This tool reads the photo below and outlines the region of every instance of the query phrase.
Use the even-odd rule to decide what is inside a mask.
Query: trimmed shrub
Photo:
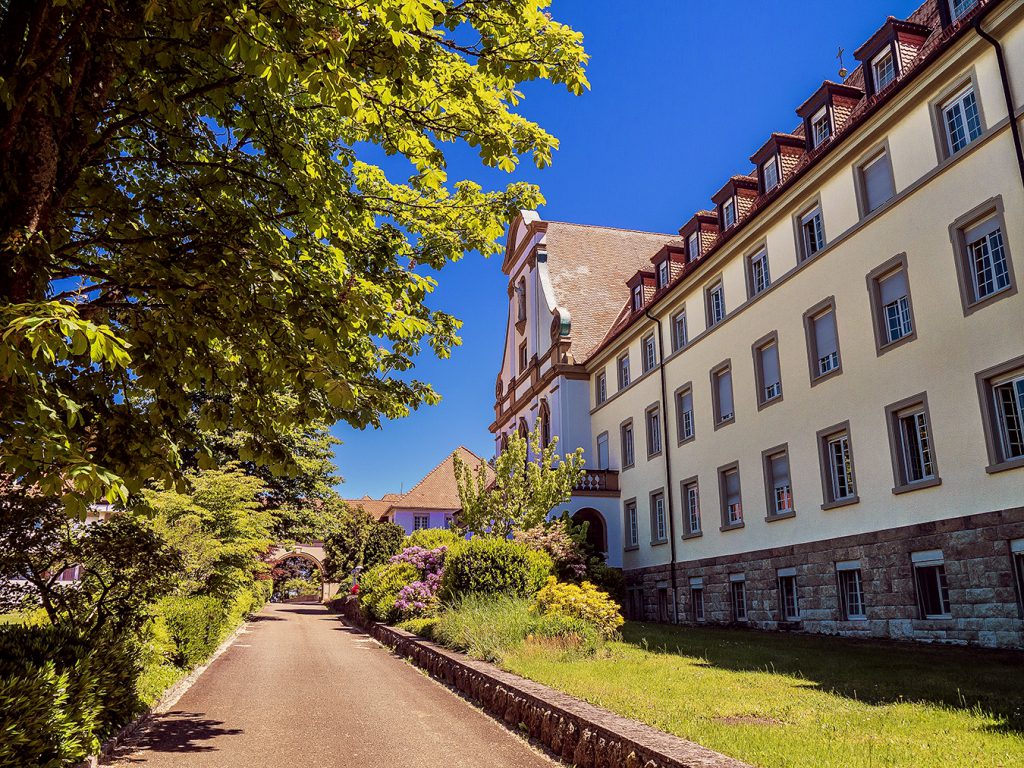
[[[452,546],[447,552],[440,594],[443,600],[449,601],[470,594],[487,594],[529,598],[536,594],[544,584],[553,567],[552,559],[546,553],[533,550],[525,544],[494,537],[475,537]]]
[[[426,549],[435,549],[442,546],[451,547],[466,539],[465,537],[449,529],[435,528],[417,530],[405,538],[404,548],[417,546]]]
[[[534,604],[535,610],[542,615],[558,615],[583,622],[592,626],[605,638],[612,638],[625,621],[619,611],[619,606],[609,596],[587,581],[579,585],[558,582],[554,577],[550,577],[544,587],[537,593]]]
[[[170,658],[178,667],[192,668],[206,660],[219,644],[226,628],[228,615],[224,605],[219,599],[211,596],[166,597],[157,604],[156,611],[165,624],[168,637],[175,646]]]
[[[371,568],[386,562],[391,557],[399,553],[403,547],[405,536],[404,529],[399,525],[389,522],[375,522],[367,531],[362,563],[364,568]]]
[[[360,578],[358,594],[361,607],[369,613],[376,620],[390,623],[399,619],[399,611],[395,603],[402,588],[418,580],[419,571],[409,563],[398,562],[378,565],[363,573]]]

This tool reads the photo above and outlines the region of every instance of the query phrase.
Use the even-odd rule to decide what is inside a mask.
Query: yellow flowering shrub
[[[558,582],[556,578],[549,577],[545,586],[537,593],[534,604],[535,610],[541,614],[556,614],[580,620],[592,625],[606,638],[612,638],[624,622],[617,603],[606,593],[587,580],[580,585]]]

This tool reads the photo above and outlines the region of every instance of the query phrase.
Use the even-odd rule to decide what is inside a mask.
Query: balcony
[[[574,495],[585,496],[619,496],[619,490],[618,471],[605,469],[587,469],[584,475],[574,488]]]

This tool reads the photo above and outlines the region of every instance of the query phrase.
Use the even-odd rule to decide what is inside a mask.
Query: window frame
[[[635,432],[632,418],[628,418],[620,423],[619,427],[620,437],[620,461],[622,472],[635,466]],[[629,433],[629,441],[627,442],[626,437],[627,429]],[[627,454],[630,460],[627,464]],[[627,444],[629,449],[627,452]]]
[[[710,330],[724,322],[727,317],[727,312],[724,293],[724,281],[722,275],[720,274],[704,286],[704,297],[706,329]],[[720,296],[720,302],[721,316],[716,320],[712,320],[713,303],[712,298],[716,293]]]
[[[702,253],[702,247],[700,230],[699,228],[687,236],[687,257],[690,262],[700,259]],[[696,244],[696,253],[694,250],[693,245]]]
[[[630,362],[630,355],[628,350],[616,358],[616,363],[618,391],[622,391],[629,387],[631,383]]]
[[[780,171],[779,155],[777,153],[771,155],[769,159],[762,163],[760,170],[762,186],[762,193],[766,193],[778,187],[782,181]],[[774,168],[775,174],[775,182],[769,186],[766,172],[769,167]]]
[[[935,447],[934,431],[926,392],[922,392],[885,406],[885,412],[894,485],[891,491],[895,495],[941,485],[941,481]],[[910,408],[923,413],[927,429],[928,446],[931,456],[932,476],[915,481],[908,479],[903,454],[903,434],[899,423]]]
[[[706,615],[704,595],[704,586],[702,577],[691,577],[689,582],[690,596],[690,612],[691,618],[694,623],[706,623]],[[699,595],[699,600],[696,596]]]
[[[809,133],[810,133],[811,150],[814,150],[828,142],[832,137],[833,131],[831,115],[831,111],[827,103],[808,118]],[[816,126],[822,123],[827,127],[827,131],[820,138]]]
[[[797,580],[797,573],[795,567],[776,568],[776,575],[779,592],[779,622],[788,624],[800,622],[801,618],[799,599],[799,586]],[[787,597],[792,597],[793,613],[788,612]],[[787,588],[787,583],[791,586],[791,590]]]
[[[897,195],[891,151],[888,137],[860,157],[853,165],[854,183],[859,219],[864,219],[873,214],[886,208],[889,203],[895,199]],[[876,162],[881,161],[883,157],[888,171],[892,192],[891,196],[871,209],[868,194],[865,170]]]
[[[660,546],[668,543],[669,535],[668,514],[664,488],[657,488],[649,493],[649,508],[651,520],[651,547]],[[658,530],[656,516],[656,501],[660,499],[661,503],[663,520],[664,536],[660,538],[657,536]]]
[[[758,411],[762,410],[782,401],[784,397],[784,389],[781,371],[781,358],[779,342],[779,336],[777,330],[773,330],[755,341],[751,347],[754,371],[755,389],[755,398]],[[766,398],[763,367],[761,353],[767,346],[775,345],[776,357],[779,369],[778,394],[770,398]]]
[[[720,531],[723,532],[745,528],[745,516],[742,499],[742,485],[738,459],[717,468],[720,509]],[[726,476],[731,473],[735,473],[737,481],[739,500],[739,520],[735,522],[729,522],[729,518],[727,498],[727,480]]]
[[[819,507],[824,511],[852,505],[860,502],[856,474],[856,465],[849,419],[816,432],[823,503]],[[850,481],[853,487],[853,494],[847,497],[835,498],[832,487],[831,457],[828,449],[831,439],[843,433],[847,441],[847,450],[849,455],[850,473]]]
[[[606,430],[597,435],[595,439],[596,457],[597,469],[602,470],[609,470],[611,462],[610,445],[610,433]],[[605,452],[605,461],[601,462],[601,448],[602,438],[604,438]],[[607,466],[600,466],[603,462]]]
[[[741,573],[731,573],[729,576],[729,585],[730,603],[733,621],[735,623],[749,623],[749,613],[747,605],[745,583],[745,574]],[[741,597],[741,602],[737,602],[737,591]],[[738,591],[736,585],[739,585]]]
[[[633,287],[632,292],[632,298],[631,300],[633,312],[638,312],[642,309],[644,304],[643,289],[642,283],[641,283]]]
[[[896,81],[899,77],[898,61],[896,53],[891,42],[875,54],[869,62],[869,66],[874,93],[879,93]],[[880,84],[878,76],[878,63],[886,58],[890,59],[892,71],[892,78],[886,84]]]
[[[841,620],[846,621],[864,621],[868,620],[864,586],[863,570],[859,560],[839,561],[835,563],[835,568]],[[861,609],[859,613],[851,613],[847,590],[844,585],[843,574],[856,574],[855,580],[857,584],[858,598]]]
[[[954,81],[937,96],[929,101],[929,109],[937,158],[940,163],[948,162],[963,155],[985,137],[988,125],[985,116],[984,107],[979,96],[978,80],[976,70],[972,67],[968,72],[964,73]],[[979,136],[970,141],[959,150],[952,152],[945,116],[945,109],[969,90],[973,90],[978,111],[980,130]]]
[[[684,532],[682,538],[685,540],[703,537],[703,522],[702,517],[700,488],[698,476],[694,475],[680,481],[681,500],[683,515]],[[693,527],[690,515],[690,497],[689,492],[691,488],[696,492],[697,511],[697,528]]]
[[[645,410],[645,432],[647,452],[647,458],[651,459],[658,456],[663,452],[664,444],[663,425],[661,415],[661,406],[658,401],[649,405]]]
[[[710,370],[710,380],[712,389],[711,396],[713,408],[713,426],[715,431],[736,422],[736,403],[734,382],[732,378],[731,358],[723,361]],[[722,372],[728,372],[730,377],[730,389],[732,396],[732,413],[728,418],[720,419],[721,408],[719,400],[718,377]]]
[[[952,611],[952,605],[949,594],[948,577],[945,571],[944,553],[940,550],[928,550],[911,552],[911,564],[920,620],[949,620],[953,618]],[[939,607],[946,609],[938,613],[928,613],[922,581],[922,575],[924,571],[930,571],[935,568],[936,587],[939,600]]]
[[[692,382],[687,382],[677,388],[673,394],[673,401],[676,415],[677,437],[677,445],[682,445],[690,442],[694,440],[696,436],[695,419],[695,407],[693,401],[693,389]],[[689,393],[691,401],[690,416],[690,432],[689,436],[685,436],[682,429],[683,423],[681,405],[681,398]]]
[[[600,405],[604,403],[608,400],[607,380],[607,373],[606,369],[601,369],[595,376],[595,397],[596,405]]]
[[[685,348],[689,344],[686,309],[684,304],[679,310],[670,315],[671,334],[672,352],[675,353]],[[682,320],[682,338],[680,339],[677,330],[677,322],[680,317]]]
[[[724,201],[721,206],[722,214],[722,230],[724,231],[732,228],[737,222],[737,206],[735,196],[731,196]],[[727,211],[731,211],[731,220],[729,215]]]
[[[657,288],[660,290],[668,286],[670,279],[670,264],[669,259],[666,258],[659,263],[656,270],[657,280]]]
[[[527,340],[524,339],[519,345],[518,356],[519,368],[517,376],[523,376],[527,371],[529,367],[528,344]]]
[[[417,514],[413,513],[413,531],[430,529],[430,514]],[[425,520],[425,524],[420,525],[419,522]]]
[[[656,335],[653,331],[643,336],[641,340],[641,353],[642,373],[645,374],[655,369],[658,364],[658,355]]]
[[[1018,606],[1021,617],[1024,618],[1024,538],[1021,538],[1008,541],[1008,543],[1015,586],[1017,590]]]
[[[944,146],[947,159],[964,151],[985,134],[985,127],[981,112],[980,99],[975,83],[967,83],[958,89],[939,104],[939,116],[942,127]],[[959,108],[961,118],[964,122],[965,137],[966,141],[958,147],[954,147],[955,140],[949,126],[948,113],[955,108]],[[978,118],[978,133],[972,137],[966,110],[966,100],[973,95],[974,103]]]
[[[994,389],[1002,380],[1024,375],[1024,354],[975,374],[978,391],[986,449],[989,463],[985,468],[986,473],[991,474],[1024,467],[1024,456],[1006,458],[1000,417],[996,410],[994,399]]]
[[[744,268],[748,300],[752,299],[768,290],[772,284],[769,259],[766,246],[763,242],[759,247],[746,255],[744,259]],[[757,287],[754,270],[754,266],[756,261],[763,261],[763,270],[764,284],[761,288]]]
[[[950,239],[952,244],[963,312],[965,317],[1000,300],[1016,295],[1018,289],[1012,255],[1006,230],[1006,222],[1002,195],[996,195],[956,219],[949,227]],[[1009,281],[1009,285],[981,298],[976,297],[973,288],[973,273],[968,270],[970,256],[966,239],[967,231],[992,219],[995,220],[1002,234],[1003,248]]]
[[[878,357],[892,350],[917,339],[917,321],[914,311],[914,305],[910,283],[907,253],[902,251],[869,272],[866,277],[871,313],[876,355]],[[906,296],[911,327],[911,332],[892,341],[887,338],[887,320],[884,314],[885,305],[882,304],[881,284],[884,280],[899,271],[902,271],[907,290]]]
[[[761,454],[762,469],[766,506],[765,522],[771,522],[792,518],[796,516],[795,498],[792,473],[791,458],[787,442],[764,450]],[[781,512],[776,511],[775,497],[776,497],[771,463],[772,459],[784,454],[790,467],[788,475],[791,509]]]
[[[804,312],[803,316],[809,369],[810,383],[812,387],[842,374],[843,370],[843,359],[838,328],[837,307],[834,294],[822,300]],[[829,371],[819,374],[819,360],[814,321],[828,311],[832,311],[836,341],[837,366]]]
[[[816,258],[828,249],[829,245],[823,211],[823,206],[819,197],[815,197],[805,205],[801,207],[793,217],[797,262],[798,266]],[[814,214],[819,215],[821,226],[821,246],[812,254],[809,249],[809,244],[804,237],[804,225],[808,219],[813,218]]]
[[[636,497],[623,500],[623,522],[624,538],[623,536],[624,551],[633,551],[639,549],[639,532],[637,502]]]

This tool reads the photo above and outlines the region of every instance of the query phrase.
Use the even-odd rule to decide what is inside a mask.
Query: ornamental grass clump
[[[533,605],[535,611],[541,615],[558,615],[579,620],[594,627],[606,640],[615,637],[624,622],[616,602],[590,582],[586,581],[579,585],[558,582],[554,577],[550,577],[544,587],[537,593]]]

